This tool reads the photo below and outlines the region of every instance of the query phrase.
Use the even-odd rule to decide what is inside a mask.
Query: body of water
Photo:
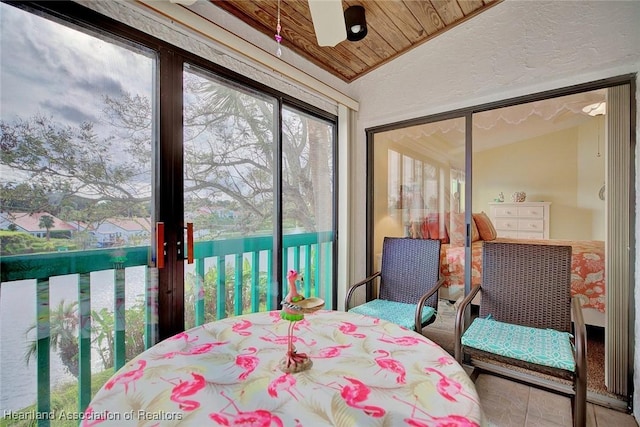
[[[37,362],[33,357],[27,366],[25,354],[35,336],[35,330],[27,334],[28,329],[36,323],[36,280],[19,281],[2,283],[0,289],[0,413],[18,410],[36,402],[37,384]],[[91,311],[106,308],[113,313],[114,301],[114,271],[91,272]],[[50,307],[52,311],[57,308],[60,301],[70,302],[78,300],[78,275],[51,277],[50,284]],[[144,298],[145,284],[145,266],[125,269],[125,302],[127,309],[136,303],[136,299]],[[63,383],[76,380],[67,370],[56,353],[52,351],[50,360],[51,372],[51,385],[55,387]],[[103,368],[96,349],[92,350],[92,372],[100,372]]]

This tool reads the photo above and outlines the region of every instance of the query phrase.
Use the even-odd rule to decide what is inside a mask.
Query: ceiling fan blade
[[[194,4],[197,0],[170,0],[170,2],[187,6]]]
[[[342,6],[342,0],[308,0],[309,6],[317,40],[319,46],[333,46],[346,39],[347,35]]]

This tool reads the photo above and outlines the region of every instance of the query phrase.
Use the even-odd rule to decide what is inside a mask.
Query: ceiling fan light
[[[367,29],[365,17],[365,9],[361,6],[350,6],[345,10],[344,14],[347,31],[347,39],[351,41],[358,41],[363,39],[367,33]]]
[[[605,115],[606,113],[606,102],[602,101],[604,102],[597,102],[586,106],[581,110],[585,113],[591,116],[596,116]]]

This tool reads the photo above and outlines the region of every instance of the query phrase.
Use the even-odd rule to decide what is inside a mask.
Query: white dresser
[[[551,202],[534,202],[504,203],[490,202],[490,217],[497,232],[498,237],[531,239],[549,239],[550,209]]]

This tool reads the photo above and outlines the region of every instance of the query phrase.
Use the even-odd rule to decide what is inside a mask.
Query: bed
[[[578,298],[581,303],[586,324],[604,327],[606,298],[605,291],[605,266],[604,241],[544,240],[537,240],[496,238],[495,241],[502,242],[565,245],[572,246],[572,297]],[[441,274],[444,278],[444,284],[440,291],[440,297],[452,301],[460,299],[464,293],[464,247],[447,244],[441,244],[440,269]],[[472,243],[472,261],[471,266],[472,286],[479,285],[481,278],[483,240],[477,240]]]

